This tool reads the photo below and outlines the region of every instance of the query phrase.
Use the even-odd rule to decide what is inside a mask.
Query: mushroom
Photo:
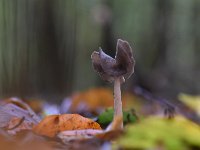
[[[113,122],[117,120],[118,120],[120,127],[118,128],[123,129],[123,116],[122,107],[121,94],[121,90],[120,85],[125,82],[125,79],[127,79],[132,75],[134,71],[135,61],[133,57],[133,54],[132,49],[128,42],[120,39],[118,39],[116,49],[116,53],[115,58],[113,58],[104,53],[102,49],[100,48],[99,47],[99,52],[95,51],[92,53],[91,57],[94,70],[98,73],[103,80],[112,83],[114,83],[114,113]]]

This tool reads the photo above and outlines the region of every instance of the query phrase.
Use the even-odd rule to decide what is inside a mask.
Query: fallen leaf
[[[102,88],[92,88],[94,89],[90,89],[84,92],[78,93],[73,95],[72,98],[72,103],[70,107],[70,111],[71,113],[78,112],[91,112],[95,114],[95,115],[102,111],[105,108],[113,106],[113,95],[111,90],[110,89]],[[82,107],[83,106],[85,107]]]
[[[42,113],[43,112],[43,108],[45,101],[42,99],[30,98],[32,99],[28,99],[25,101],[34,111],[35,112],[38,114],[38,113]]]
[[[125,149],[165,149],[169,150],[180,149],[190,149],[190,147],[194,147],[195,149],[199,149],[200,147],[200,127],[196,124],[190,121],[183,117],[179,116],[175,116],[174,119],[167,119],[156,117],[150,117],[146,119],[142,120],[136,124],[132,125],[129,125],[126,129],[125,134],[117,141],[117,145],[122,148]]]
[[[193,110],[198,114],[199,117],[200,115],[200,96],[196,96],[185,94],[181,93],[183,94],[181,94],[178,96],[179,100],[189,107]]]
[[[96,135],[104,133],[105,131],[98,129],[87,129],[83,130],[72,130],[64,131],[60,132],[57,136],[58,137],[65,143],[67,143],[74,140],[78,140],[87,139],[94,138]]]
[[[86,91],[74,94],[71,98],[72,99],[69,108],[69,112],[72,113],[77,113],[87,112],[91,113],[95,115],[99,115],[102,111],[109,107],[113,107],[113,93],[111,89],[107,88],[99,87],[101,88],[92,88]],[[136,103],[140,101],[138,99],[135,103],[135,101],[137,98],[133,95],[129,93],[124,93],[122,96],[123,108],[129,108],[129,109],[136,105],[139,105]],[[69,101],[70,100],[66,101],[69,102]],[[141,103],[140,105],[142,105]]]
[[[103,140],[108,141],[116,140],[118,138],[123,134],[123,130],[113,130],[109,131],[105,131],[101,133],[96,134],[95,137],[96,137]]]
[[[35,133],[49,137],[55,137],[59,132],[69,130],[76,130],[93,129],[101,129],[100,125],[92,120],[84,117],[78,114],[64,114],[60,115],[51,115],[46,117],[37,125],[33,128],[33,130]]]
[[[13,98],[9,99],[7,99],[2,102],[1,101],[0,110],[0,127],[3,128],[11,134],[14,134],[22,130],[30,130],[34,125],[38,124],[40,119],[39,118],[28,105],[19,99]]]
[[[40,136],[38,136],[34,134],[30,131],[26,130],[27,131],[23,131],[18,134],[14,136],[10,136],[9,134],[5,133],[1,133],[5,131],[0,129],[0,143],[1,149],[6,150],[36,150],[34,149],[41,150],[52,150],[54,149],[52,145],[50,145],[48,141],[44,138]],[[8,135],[5,135],[6,134]]]
[[[66,144],[64,144],[65,146],[62,150],[111,150],[111,143],[109,142],[105,142],[105,141],[98,138],[91,138],[87,139],[73,140],[72,140],[69,142],[65,141],[67,142],[62,141]],[[62,149],[58,149],[60,150]]]
[[[15,117],[11,119],[8,124],[5,128],[9,134],[14,135],[19,132],[23,130],[32,130],[32,129],[35,124],[32,122],[25,120],[25,118],[19,118]]]
[[[114,130],[110,131],[95,129],[86,129],[84,130],[75,130],[63,131],[58,134],[57,137],[61,139],[63,143],[68,144],[70,143],[68,142],[75,141],[86,140],[90,139],[94,138],[93,139],[97,138],[105,141],[109,141],[114,140],[121,136],[123,132],[122,130]]]

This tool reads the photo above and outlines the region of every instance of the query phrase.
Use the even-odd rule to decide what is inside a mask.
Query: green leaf
[[[101,126],[105,127],[111,123],[113,119],[114,112],[113,108],[108,108],[98,116],[98,120],[97,121]],[[131,110],[127,111],[123,111],[123,120],[124,124],[133,123],[135,123],[138,119],[138,118],[135,113],[134,110]]]

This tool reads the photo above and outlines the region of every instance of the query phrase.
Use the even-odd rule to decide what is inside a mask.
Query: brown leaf
[[[70,109],[69,112],[72,113],[80,113],[85,112],[90,113],[94,115],[99,115],[105,108],[112,107],[113,105],[113,92],[108,88],[98,87],[100,88],[92,88],[88,90],[72,95],[72,102],[69,109]],[[132,94],[128,93],[124,93],[122,96],[123,103],[123,107],[126,108],[131,108],[134,106],[135,102],[134,100],[136,99]]]
[[[38,134],[41,135],[47,136],[49,137],[53,137],[58,133],[62,131],[69,130],[75,130],[92,129],[101,129],[100,125],[92,120],[81,116],[78,114],[64,114],[60,115],[52,115],[48,116],[41,121],[38,125],[33,128],[33,131]]]
[[[52,145],[51,146],[47,140],[46,142],[46,139],[40,136],[38,136],[34,134],[30,131],[27,131],[21,132],[15,136],[5,135],[7,136],[2,135],[2,132],[0,128],[0,149],[5,150],[36,150],[52,150],[54,149]]]
[[[34,112],[38,113],[42,113],[43,109],[43,106],[45,102],[43,99],[30,98],[32,99],[26,99],[26,101],[25,101],[34,111]]]

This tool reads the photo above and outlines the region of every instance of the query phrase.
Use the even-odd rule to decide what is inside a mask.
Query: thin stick
[[[119,129],[123,129],[123,117],[122,106],[121,95],[121,91],[120,87],[121,83],[120,77],[116,77],[118,78],[115,78],[114,85],[114,117],[113,122],[118,122],[119,124]]]

